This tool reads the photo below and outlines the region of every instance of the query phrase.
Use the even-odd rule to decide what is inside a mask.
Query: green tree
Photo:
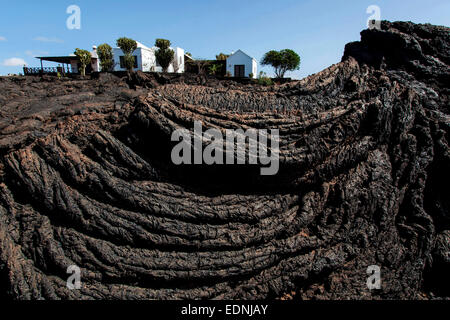
[[[123,58],[125,67],[129,73],[133,71],[134,64],[135,62],[135,58],[132,54],[137,48],[137,43],[135,40],[128,38],[124,37],[117,39],[117,46],[122,50],[124,54],[124,58]]]
[[[225,53],[221,53],[217,55],[216,56],[216,60],[227,60],[227,58],[231,55],[223,54]]]
[[[91,55],[89,51],[77,48],[76,49],[74,53],[78,58],[79,58],[81,67],[80,65],[81,70],[80,71],[82,76],[85,76],[86,66],[90,64],[91,62]]]
[[[97,50],[100,61],[101,70],[106,72],[114,70],[113,69],[114,64],[113,57],[113,52],[111,46],[105,43],[98,46]]]
[[[275,70],[276,77],[280,78],[284,78],[284,76],[287,71],[291,71],[298,70],[300,66],[301,61],[300,57],[297,53],[292,50],[288,49],[283,49],[285,50],[277,51],[273,50],[266,53],[263,58],[261,62],[262,65],[271,65]]]
[[[155,55],[156,60],[163,70],[163,72],[167,72],[168,69],[170,65],[174,60],[174,51],[170,49],[171,42],[169,40],[163,39],[156,39],[155,44],[156,47],[158,47],[158,50],[156,50]]]

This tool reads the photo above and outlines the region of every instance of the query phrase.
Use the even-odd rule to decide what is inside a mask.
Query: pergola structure
[[[40,60],[41,67],[41,71],[44,72],[43,61],[46,61],[59,63],[62,65],[62,69],[63,73],[70,73],[70,67],[74,61],[78,62],[79,58],[74,55],[70,55],[72,56],[65,56],[45,57],[35,57]]]
[[[51,74],[59,74],[78,73],[78,69],[80,65],[80,58],[74,54],[66,56],[57,56],[37,57],[35,58],[40,60],[40,67],[28,67],[24,66],[24,74],[28,75]],[[86,71],[87,73],[99,71],[99,61],[97,51],[97,47],[93,45],[93,50],[94,51],[90,52],[91,56],[91,63],[86,66]],[[43,61],[55,62],[61,64],[60,66],[56,67],[44,67]]]

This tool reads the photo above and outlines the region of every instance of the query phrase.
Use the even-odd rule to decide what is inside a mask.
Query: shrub
[[[91,55],[89,51],[77,48],[76,49],[74,53],[78,58],[79,58],[81,67],[80,68],[80,72],[82,76],[86,76],[85,75],[86,66],[91,63]]]
[[[98,46],[97,50],[100,61],[101,70],[104,72],[112,71],[113,69],[114,64],[113,57],[113,52],[111,46],[105,43]]]
[[[267,76],[268,75],[264,72],[262,70],[259,74],[258,79],[258,84],[266,86],[270,86],[273,85],[273,82],[271,78]]]
[[[209,74],[218,76],[221,75],[223,76],[225,74],[226,64],[221,61],[212,61],[210,66],[209,67]]]
[[[163,39],[156,39],[155,44],[155,45],[159,49],[155,52],[155,56],[156,60],[163,70],[163,72],[167,72],[168,69],[170,65],[174,60],[174,51],[170,49],[171,42],[169,40]]]
[[[128,38],[124,37],[117,39],[117,46],[123,51],[124,55],[123,61],[126,68],[128,72],[132,72],[134,67],[135,59],[132,54],[137,48],[137,43],[135,40]]]
[[[221,53],[217,55],[216,56],[216,60],[223,61],[223,60],[227,60],[227,59],[230,55],[222,53]]]

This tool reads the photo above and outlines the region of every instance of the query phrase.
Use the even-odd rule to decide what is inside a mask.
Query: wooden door
[[[235,65],[234,74],[235,77],[243,77],[241,78],[245,77],[245,65]]]

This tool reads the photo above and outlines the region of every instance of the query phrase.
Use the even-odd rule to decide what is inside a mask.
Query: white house
[[[91,63],[90,67],[91,68],[87,67],[87,73],[94,72],[99,72],[100,70],[100,61],[97,52],[97,47],[93,45],[93,51],[89,52],[91,53]],[[80,65],[79,61],[76,59],[71,61],[70,65],[71,63],[72,72],[73,72],[77,73]],[[75,57],[74,53],[71,56]]]
[[[156,62],[155,53],[158,48],[154,47],[150,48],[146,46],[139,42],[137,42],[137,49],[133,52],[133,56],[135,56],[135,61],[134,70],[139,70],[145,72],[162,72],[162,67]],[[170,47],[175,53],[174,63],[169,65],[168,72],[184,73],[185,67],[184,53],[184,49],[176,47],[174,48]],[[113,48],[114,66],[114,71],[126,71],[123,60],[124,52],[119,48]]]
[[[226,64],[227,72],[231,74],[231,76],[236,77],[248,77],[252,74],[252,78],[256,78],[257,74],[257,66],[258,64],[256,60],[242,51],[238,50],[227,58]]]

